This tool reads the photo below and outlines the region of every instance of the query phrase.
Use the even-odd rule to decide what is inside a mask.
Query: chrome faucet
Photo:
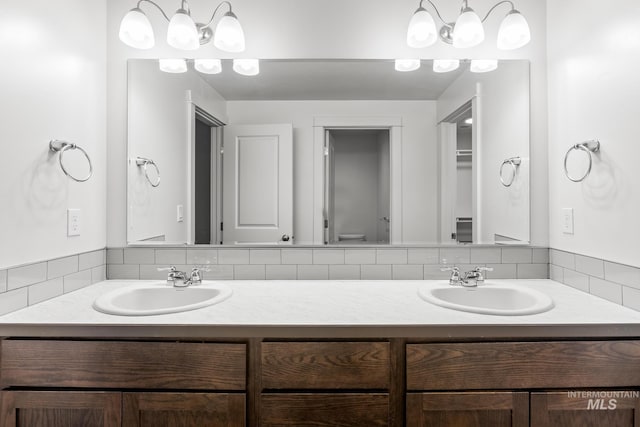
[[[441,271],[451,271],[451,275],[449,279],[449,284],[453,286],[460,285],[466,287],[475,287],[479,284],[483,284],[485,279],[484,272],[489,271],[493,271],[493,268],[487,267],[476,267],[472,270],[464,273],[461,273],[458,267],[454,266],[455,267],[449,267],[441,268]]]
[[[197,285],[202,283],[202,271],[210,271],[207,269],[202,269],[194,266],[190,274],[182,271],[177,270],[176,266],[171,266],[167,268],[158,268],[158,271],[168,271],[167,280],[167,284],[176,287],[187,287],[191,285]]]

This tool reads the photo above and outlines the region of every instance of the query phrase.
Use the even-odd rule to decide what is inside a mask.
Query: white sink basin
[[[527,315],[540,313],[550,310],[554,305],[553,300],[545,294],[529,288],[492,283],[488,281],[484,284],[474,287],[451,286],[447,283],[427,284],[420,288],[418,292],[420,297],[433,304],[454,310],[493,315]]]
[[[103,313],[128,316],[156,315],[180,312],[198,309],[218,303],[230,297],[233,291],[226,285],[213,282],[203,282],[202,284],[181,288],[170,286],[163,282],[136,284],[113,290],[97,298],[93,304],[94,309]]]

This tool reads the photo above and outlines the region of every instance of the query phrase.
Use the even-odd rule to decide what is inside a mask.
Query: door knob
[[[285,242],[288,242],[290,240],[290,236],[286,234],[284,234],[283,236],[282,234],[281,240]]]

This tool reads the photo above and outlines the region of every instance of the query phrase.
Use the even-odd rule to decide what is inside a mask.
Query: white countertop
[[[93,285],[0,317],[0,335],[5,336],[205,336],[279,336],[292,336],[291,328],[305,328],[299,335],[310,336],[309,328],[315,328],[314,336],[322,336],[323,327],[327,336],[334,336],[335,329],[342,329],[342,336],[360,336],[366,328],[365,336],[373,336],[373,329],[381,336],[413,336],[435,333],[442,337],[463,336],[640,336],[640,313],[550,280],[491,280],[486,283],[510,283],[539,290],[553,298],[556,307],[544,313],[521,316],[499,316],[469,313],[439,307],[422,300],[416,292],[426,281],[224,281],[233,291],[233,295],[221,303],[200,309],[180,313],[150,316],[118,316],[101,313],[91,308],[94,299],[108,291],[132,283],[163,282],[110,280]]]

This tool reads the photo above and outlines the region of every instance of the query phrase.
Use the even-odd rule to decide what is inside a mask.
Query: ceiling
[[[200,74],[204,79],[228,101],[237,100],[435,100],[465,69],[464,64],[456,71],[445,73],[433,73],[431,60],[423,60],[420,69],[409,72],[395,72],[393,60],[316,60],[305,59],[301,60],[260,60],[260,74],[256,76],[243,76],[232,71],[231,60],[222,60],[223,71],[219,74],[213,75]]]

